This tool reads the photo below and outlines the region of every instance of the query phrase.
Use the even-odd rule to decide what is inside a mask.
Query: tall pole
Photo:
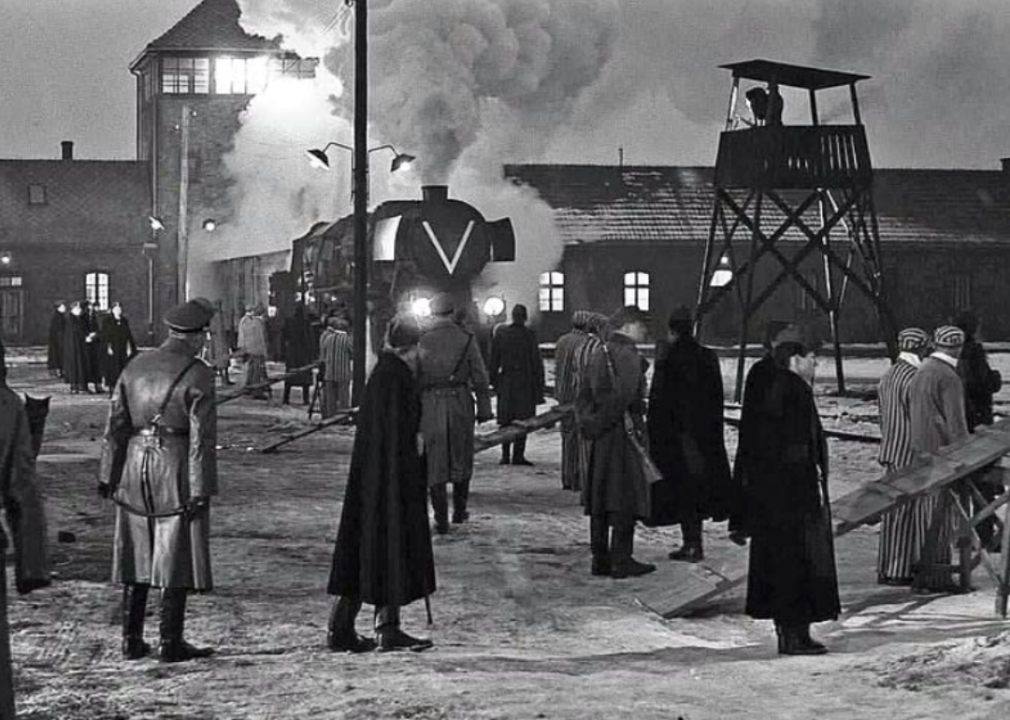
[[[367,236],[368,178],[367,123],[368,119],[367,76],[367,0],[355,0],[355,74],[353,174],[354,200],[354,286],[353,309],[354,320],[353,355],[353,385],[352,404],[358,406],[363,396],[367,350],[367,322],[368,257]]]
[[[177,238],[178,242],[178,284],[177,291],[179,303],[187,302],[188,298],[188,257],[189,253],[188,220],[189,159],[190,108],[188,103],[183,103],[180,127],[181,138],[180,147],[180,176]]]

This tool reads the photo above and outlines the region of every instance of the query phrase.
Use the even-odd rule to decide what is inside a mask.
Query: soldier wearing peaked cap
[[[192,300],[169,311],[164,318],[170,336],[158,349],[140,355],[125,368],[113,391],[100,464],[99,495],[116,503],[113,580],[124,585],[122,653],[126,659],[140,659],[151,651],[143,639],[145,608],[150,587],[161,590],[160,623],[160,659],[173,663],[211,655],[211,650],[192,646],[183,639],[186,598],[189,592],[211,590],[212,582],[209,548],[209,499],[217,493],[215,392],[213,371],[197,358],[214,308],[204,301]]]

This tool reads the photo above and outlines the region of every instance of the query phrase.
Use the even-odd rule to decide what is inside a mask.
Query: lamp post
[[[156,215],[150,215],[148,219],[151,231],[151,240],[143,244],[143,251],[147,258],[148,290],[147,324],[148,344],[154,345],[155,304],[154,259],[159,247],[158,240],[158,232],[164,229],[164,222]]]
[[[354,227],[353,339],[353,360],[352,405],[359,405],[365,381],[365,358],[367,354],[367,300],[368,278],[367,218],[369,198],[368,157],[371,153],[388,149],[394,156],[389,171],[394,172],[408,168],[416,158],[408,154],[398,152],[394,146],[385,144],[359,152],[356,148],[332,140],[322,148],[306,150],[310,164],[318,169],[330,170],[330,163],[326,151],[333,146],[352,153],[352,192]],[[357,147],[364,148],[368,138],[361,138]],[[359,12],[364,8],[364,0],[358,0]],[[362,115],[356,112],[356,140],[358,136],[357,117]],[[365,107],[362,103],[355,107]]]

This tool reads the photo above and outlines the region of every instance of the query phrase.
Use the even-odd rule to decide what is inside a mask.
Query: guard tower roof
[[[869,79],[870,76],[789,64],[759,59],[723,65],[719,67],[731,70],[734,78],[741,78],[764,82],[775,82],[781,85],[816,90],[839,86],[852,85],[860,80]]]

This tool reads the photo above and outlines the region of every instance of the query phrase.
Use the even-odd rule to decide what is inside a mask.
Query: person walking
[[[920,454],[933,453],[943,447],[968,436],[963,382],[957,372],[958,361],[964,345],[965,333],[955,326],[942,326],[934,331],[933,343],[935,350],[922,364],[911,380],[910,389],[911,442],[913,451]],[[912,583],[913,590],[920,593],[943,592],[959,592],[960,588],[953,582],[951,565],[953,536],[956,510],[951,501],[949,489],[945,489],[928,494],[929,501],[936,505]]]
[[[505,426],[516,420],[528,419],[536,415],[537,405],[544,402],[544,370],[536,334],[526,326],[528,311],[524,305],[518,304],[512,308],[512,324],[498,327],[492,336],[489,372],[490,383],[497,393],[497,417],[499,426]],[[502,443],[501,464],[533,465],[525,456],[526,435],[510,443]],[[514,443],[514,454],[510,452]]]
[[[759,383],[747,387],[743,404],[736,463],[736,469],[744,495],[730,522],[735,538],[750,537],[750,551],[746,611],[752,618],[775,620],[779,654],[812,655],[827,653],[827,648],[810,636],[810,624],[837,619],[840,609],[829,500],[827,446],[812,392],[818,343],[805,329],[790,325],[776,335],[771,353],[772,367],[764,367]]]
[[[47,367],[51,377],[62,377],[63,353],[63,342],[66,324],[66,304],[62,301],[58,301],[55,305],[50,320],[48,332],[47,361]]]
[[[420,377],[422,392],[422,409],[421,430],[424,442],[428,484],[434,513],[437,533],[446,534],[449,530],[447,483],[453,483],[453,524],[460,524],[468,519],[468,496],[473,470],[475,421],[479,423],[492,419],[489,385],[487,371],[473,335],[454,322],[452,317],[456,306],[451,294],[441,293],[431,300],[432,322],[420,339]]]
[[[319,371],[322,389],[321,414],[323,419],[329,418],[350,407],[351,395],[350,396],[353,366],[353,351],[352,340],[347,332],[348,322],[339,316],[332,316],[327,319],[326,327],[319,340],[319,360],[321,364]]]
[[[9,542],[13,543],[14,586],[19,595],[51,585],[44,506],[36,478],[36,457],[26,409],[20,398],[7,386],[7,370],[2,342],[0,342],[0,502],[11,536],[7,536],[4,528],[0,528],[0,547],[6,551]],[[15,703],[7,605],[7,561],[0,563],[0,718],[15,718]]]
[[[331,651],[364,652],[377,647],[378,651],[423,650],[433,647],[430,640],[411,636],[400,629],[400,607],[429,596],[436,590],[434,560],[428,520],[424,461],[420,455],[419,435],[421,412],[420,392],[417,380],[419,327],[416,318],[397,315],[390,324],[385,348],[366,384],[358,418],[350,467],[327,591],[335,597],[328,624],[327,643]],[[374,605],[376,641],[361,636],[355,630],[355,620],[363,603]]]
[[[246,359],[247,365],[244,386],[250,397],[257,399],[266,399],[268,395],[268,389],[261,387],[255,387],[267,382],[267,375],[266,364],[268,352],[267,338],[262,306],[258,305],[253,308],[249,309],[240,321],[238,329],[238,349]]]
[[[123,585],[122,651],[124,658],[132,660],[147,656],[152,648],[143,640],[145,610],[150,587],[161,589],[159,657],[164,662],[177,662],[210,656],[212,649],[194,647],[183,638],[187,594],[212,590],[209,540],[211,499],[217,492],[215,383],[213,373],[198,357],[213,310],[210,301],[200,298],[175,307],[164,316],[169,338],[157,349],[140,355],[124,369],[113,391],[101,455],[98,493],[116,504],[112,580]]]
[[[733,485],[724,441],[723,412],[723,384],[719,360],[713,351],[700,345],[693,336],[691,312],[687,307],[673,310],[668,320],[669,344],[662,360],[657,361],[650,393],[647,420],[650,454],[663,475],[663,492],[651,519],[654,524],[681,524],[682,546],[669,554],[670,559],[697,562],[703,559],[703,521],[709,517],[718,522],[727,519],[737,493]]]
[[[587,483],[581,494],[585,513],[589,517],[593,575],[620,578],[643,575],[655,571],[656,565],[636,561],[633,556],[636,515],[636,490],[633,479],[638,463],[628,432],[643,434],[645,403],[645,361],[638,352],[637,344],[645,341],[647,335],[646,316],[637,306],[620,308],[610,319],[611,331],[607,340],[591,358],[577,403],[576,414],[579,429],[591,443]]]
[[[922,363],[922,356],[929,350],[930,336],[924,329],[904,328],[898,335],[899,356],[881,378],[878,388],[878,402],[881,432],[881,446],[877,460],[888,474],[910,466],[915,459],[911,438],[911,426],[910,388],[912,380]],[[913,571],[924,543],[925,533],[935,506],[935,498],[927,496],[913,499],[884,514],[881,519],[877,568],[878,584],[903,586],[912,585]]]
[[[589,338],[587,327],[592,312],[579,310],[572,314],[572,329],[558,339],[555,346],[555,397],[560,405],[575,403],[579,389],[579,375],[576,363],[581,348]],[[579,440],[574,415],[571,413],[562,418],[560,430],[562,443],[561,466],[561,480],[563,489],[574,490],[582,489],[579,476],[580,472]]]
[[[100,336],[100,346],[105,348],[103,355],[103,370],[106,386],[110,393],[125,365],[139,353],[128,320],[124,314],[120,302],[114,302],[110,314],[102,320]]]

